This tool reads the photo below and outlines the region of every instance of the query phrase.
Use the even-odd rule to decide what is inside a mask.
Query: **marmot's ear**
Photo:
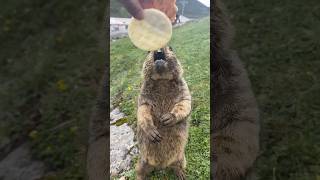
[[[169,47],[169,50],[172,51],[173,51],[173,49],[170,45]]]

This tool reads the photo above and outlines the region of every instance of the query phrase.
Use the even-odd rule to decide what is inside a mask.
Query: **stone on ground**
[[[131,166],[131,162],[133,157],[136,156],[136,155],[138,151],[133,140],[134,136],[134,133],[132,129],[126,123],[120,126],[110,125],[110,172],[111,176],[116,176],[125,171],[129,170]],[[117,108],[110,113],[111,124],[112,123],[120,119],[125,117],[125,115]]]

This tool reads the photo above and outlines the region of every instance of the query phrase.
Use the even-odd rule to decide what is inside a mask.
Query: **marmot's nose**
[[[160,59],[158,60],[156,60],[155,63],[155,70],[159,73],[165,72],[164,71],[166,67],[166,62],[164,60]]]

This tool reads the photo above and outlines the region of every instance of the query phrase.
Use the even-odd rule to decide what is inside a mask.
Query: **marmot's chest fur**
[[[160,127],[159,121],[159,117],[164,114],[170,112],[176,103],[180,100],[179,96],[180,92],[180,89],[178,85],[178,82],[174,81],[163,80],[157,81],[152,83],[151,88],[151,92],[149,97],[152,103],[152,106],[151,113],[153,117],[153,121],[157,127]]]

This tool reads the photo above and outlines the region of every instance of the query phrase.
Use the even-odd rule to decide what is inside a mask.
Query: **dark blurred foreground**
[[[262,151],[258,163],[258,175],[263,179],[318,180],[320,176],[320,70],[320,4],[318,0],[303,1],[295,0],[271,0],[267,1],[261,0],[244,0],[236,1],[226,0],[225,2],[230,12],[236,31],[235,47],[238,51],[242,60],[246,65],[260,107],[262,127],[261,142]]]
[[[7,0],[1,1],[0,12],[0,124],[0,161],[26,141],[30,146],[32,158],[45,163],[45,179],[85,179],[85,166],[87,135],[87,124],[96,95],[96,91],[102,72],[104,62],[105,50],[100,45],[103,38],[102,33],[105,29],[103,21],[105,15],[106,1],[102,0],[45,1],[41,0]]]

